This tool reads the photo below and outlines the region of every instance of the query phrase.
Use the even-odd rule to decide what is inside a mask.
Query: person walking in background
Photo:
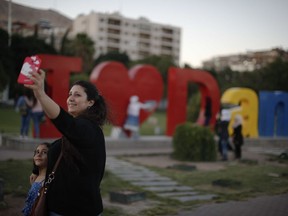
[[[42,121],[44,117],[44,113],[41,105],[39,101],[34,96],[33,99],[33,104],[31,110],[31,116],[32,116],[34,132],[35,138],[39,138],[40,136],[40,124]]]
[[[204,115],[205,117],[204,126],[208,126],[210,122],[210,120],[212,116],[212,102],[210,97],[208,96],[207,95],[205,102],[205,110]]]
[[[242,117],[240,114],[238,114],[234,116],[233,131],[232,138],[235,150],[234,151],[235,155],[235,159],[241,159],[242,155],[242,153],[241,146],[242,146],[244,142],[243,143],[242,126],[243,122]]]
[[[67,112],[49,97],[44,90],[44,86],[45,72],[40,69],[39,72],[31,73],[31,79],[35,84],[24,86],[33,90],[35,96],[39,101],[46,115],[61,133],[62,137],[51,144],[48,154],[48,163],[46,181],[49,173],[51,173],[54,166],[59,156],[63,155],[60,159],[60,163],[54,175],[54,179],[50,182],[46,198],[49,215],[67,215],[71,216],[88,215],[101,215],[103,208],[100,186],[104,174],[106,161],[105,138],[101,127],[108,121],[108,111],[105,100],[93,83],[85,81],[78,81],[73,84],[69,92],[67,100],[68,112]],[[37,174],[35,169],[31,176],[32,180]]]
[[[15,111],[20,113],[21,117],[20,134],[21,137],[23,138],[27,138],[29,133],[30,122],[31,114],[32,97],[32,93],[30,90],[26,89],[24,89],[24,93],[18,99],[16,103],[15,110]]]
[[[24,208],[22,210],[23,215],[26,216],[30,216],[33,206],[38,196],[38,193],[43,185],[45,179],[47,166],[48,160],[47,155],[50,145],[49,143],[43,143],[39,144],[34,152],[33,163],[34,166],[38,168],[38,173],[37,178],[32,181],[30,181],[31,186],[26,199],[25,202]]]
[[[218,130],[219,138],[219,144],[220,144],[222,160],[224,161],[228,160],[228,155],[229,141],[229,137],[228,126],[231,118],[231,114],[229,109],[227,109],[223,108],[221,111],[219,127],[219,132]]]
[[[140,111],[141,109],[148,110],[153,110],[154,107],[156,107],[156,102],[152,101],[145,103],[143,103],[139,101],[139,97],[136,95],[134,95],[130,97],[129,103],[127,111],[127,117],[123,127],[128,131],[131,132],[131,137],[135,139],[138,139],[139,137],[140,117]]]

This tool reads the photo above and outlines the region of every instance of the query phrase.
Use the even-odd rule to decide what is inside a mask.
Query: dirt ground
[[[172,158],[168,155],[159,155],[137,156],[127,156],[123,157],[123,159],[139,165],[152,166],[161,168],[165,168],[170,167],[174,165],[183,165],[195,166],[198,170],[209,171],[225,169],[226,166],[231,165],[238,163],[238,161],[234,159],[234,156],[232,152],[228,152],[228,161],[222,161],[220,160],[220,156],[218,156],[218,160],[213,162],[186,162],[178,161]],[[243,150],[243,154],[242,159],[245,160],[254,160],[258,162],[259,164],[272,163],[267,160],[269,156],[262,154],[245,151],[245,153]]]
[[[21,212],[22,209],[25,201],[25,198],[23,197],[18,197],[11,195],[6,195],[5,197],[4,195],[4,200],[7,205],[7,208],[0,210],[0,215],[7,216],[22,216],[23,214]]]
[[[151,208],[152,205],[156,205],[157,204],[153,201],[149,200],[145,200],[131,203],[132,204],[128,204],[114,203],[110,202],[109,197],[105,197],[104,199],[103,197],[103,202],[104,208],[118,208],[123,210],[123,211],[128,213],[132,215],[137,215],[138,212],[147,209]],[[24,205],[25,199],[24,197],[16,197],[12,195],[6,195],[4,198],[6,205],[7,203],[7,208],[5,209],[0,210],[0,215],[3,216],[24,216],[21,212],[22,209]]]

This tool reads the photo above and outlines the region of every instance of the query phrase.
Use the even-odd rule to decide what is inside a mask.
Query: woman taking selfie
[[[48,215],[52,216],[63,215],[75,216],[84,215],[101,215],[103,209],[102,200],[100,192],[100,184],[104,174],[106,158],[104,134],[101,127],[107,122],[107,109],[105,101],[97,89],[93,84],[86,81],[79,81],[74,83],[68,94],[67,102],[68,112],[67,112],[50,98],[44,91],[44,86],[45,72],[41,69],[39,73],[36,72],[31,74],[31,79],[35,84],[24,86],[33,90],[35,96],[40,103],[46,115],[61,133],[63,137],[51,144],[48,154],[48,163],[46,181],[54,166],[61,152],[63,156],[61,157],[60,162],[55,173],[55,177],[49,186],[47,197]],[[31,178],[36,178],[33,174]]]

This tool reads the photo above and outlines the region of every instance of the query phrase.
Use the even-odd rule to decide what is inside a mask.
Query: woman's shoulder
[[[79,126],[85,128],[83,129],[97,131],[99,132],[103,130],[102,129],[100,125],[96,122],[90,119],[84,118],[78,118],[78,122]]]

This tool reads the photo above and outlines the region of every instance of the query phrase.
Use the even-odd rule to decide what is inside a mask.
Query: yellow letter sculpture
[[[227,103],[236,105],[240,105],[240,109],[231,110],[231,120],[229,126],[229,134],[232,134],[232,125],[234,121],[234,117],[237,113],[242,115],[243,119],[243,128],[242,132],[244,137],[254,137],[254,138],[258,137],[258,105],[259,107],[258,97],[256,93],[252,89],[246,88],[228,88],[223,94],[221,98],[221,103]]]

